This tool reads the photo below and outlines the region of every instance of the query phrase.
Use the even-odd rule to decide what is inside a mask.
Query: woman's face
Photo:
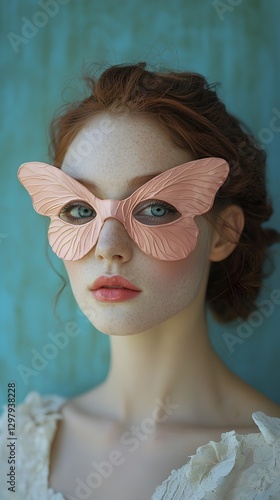
[[[129,236],[121,222],[113,218],[105,220],[96,245],[88,254],[79,260],[64,262],[75,298],[80,308],[97,329],[110,335],[127,335],[142,332],[162,323],[187,307],[191,308],[199,300],[203,302],[203,294],[199,293],[206,283],[209,264],[208,258],[211,236],[211,225],[202,217],[197,217],[196,222],[200,230],[196,247],[185,259],[174,261],[161,261],[144,253]],[[137,114],[99,114],[75,138],[68,150],[62,165],[62,170],[72,177],[77,179],[100,198],[121,200],[126,198],[149,179],[139,178],[145,176],[154,176],[171,168],[192,160],[191,154],[175,145],[155,120]],[[94,281],[99,277],[120,275],[142,291],[131,298],[120,301],[101,300],[91,290]],[[126,187],[134,179],[133,187]],[[97,188],[92,187],[93,182]]]

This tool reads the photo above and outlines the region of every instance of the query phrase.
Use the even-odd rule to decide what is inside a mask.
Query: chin
[[[133,326],[129,325],[125,322],[121,322],[111,321],[110,323],[102,321],[95,320],[94,322],[88,317],[89,320],[98,331],[109,336],[123,336],[121,337],[135,335],[139,334],[143,332],[143,325],[139,326],[135,325]]]
[[[109,311],[100,313],[93,312],[93,314],[86,314],[86,310],[84,313],[95,328],[102,333],[111,336],[130,336],[148,332],[157,327],[163,324],[170,319],[174,318],[174,317],[183,310],[181,308],[178,312],[177,308],[175,311],[171,311],[167,314],[163,316],[158,315],[149,317],[147,314],[145,318],[143,318],[143,314],[138,315],[128,314],[116,314],[116,310],[110,314]]]

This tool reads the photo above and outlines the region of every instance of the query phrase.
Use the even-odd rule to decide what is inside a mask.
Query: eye
[[[71,202],[60,210],[59,217],[63,220],[72,224],[84,224],[88,222],[96,217],[96,211],[89,205],[84,202],[77,201],[75,202]]]
[[[149,225],[164,224],[172,222],[180,218],[181,214],[175,207],[163,201],[159,200],[148,200],[138,205],[134,210],[133,215],[137,220],[143,224]]]

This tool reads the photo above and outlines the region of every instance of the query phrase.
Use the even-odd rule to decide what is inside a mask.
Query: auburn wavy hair
[[[269,219],[272,213],[272,207],[267,196],[265,177],[266,154],[246,127],[236,118],[227,111],[217,94],[217,84],[208,84],[204,76],[192,72],[156,71],[148,71],[145,62],[130,65],[115,65],[110,67],[97,77],[86,74],[85,79],[89,93],[83,100],[64,106],[51,122],[50,131],[50,154],[52,162],[55,166],[60,167],[68,148],[76,135],[95,115],[103,111],[116,113],[135,112],[154,117],[162,126],[176,145],[189,151],[195,159],[210,157],[222,157],[230,164],[230,175],[217,194],[214,206],[214,213],[218,214],[219,210],[233,203],[241,207],[245,217],[245,226],[235,250],[224,261],[211,263],[206,299],[207,303],[217,320],[225,322],[239,318],[246,319],[250,313],[257,308],[256,300],[264,279],[264,262],[268,254],[268,246],[280,241],[280,235],[276,230],[261,227],[263,223]]]

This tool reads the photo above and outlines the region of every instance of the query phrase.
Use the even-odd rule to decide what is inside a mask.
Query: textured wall
[[[191,69],[202,73],[212,81],[222,81],[221,95],[230,110],[247,122],[269,153],[268,170],[269,189],[275,206],[274,224],[280,231],[280,182],[279,155],[280,135],[279,64],[277,60],[280,34],[279,27],[280,3],[276,0],[227,0],[221,1],[203,0],[141,0],[117,2],[113,0],[44,0],[40,1],[1,0],[1,94],[2,98],[1,171],[1,201],[0,246],[2,270],[1,307],[1,403],[6,400],[6,385],[8,381],[17,381],[19,402],[30,389],[73,395],[96,384],[106,376],[109,360],[109,344],[106,336],[94,330],[78,310],[68,285],[62,296],[58,310],[60,317],[56,319],[53,313],[53,299],[61,283],[51,264],[64,275],[63,265],[50,251],[46,251],[46,221],[32,210],[29,196],[16,180],[17,168],[22,162],[36,160],[47,161],[47,131],[50,118],[59,105],[77,94],[75,88],[83,65],[94,61],[105,64],[145,60],[153,64],[178,69]],[[262,312],[251,317],[249,323],[227,327],[211,323],[213,343],[227,364],[252,384],[280,403],[280,332],[280,302],[279,298],[280,250],[278,245],[275,272],[266,282],[262,300],[268,301]],[[54,346],[53,338],[60,339],[60,345]]]

